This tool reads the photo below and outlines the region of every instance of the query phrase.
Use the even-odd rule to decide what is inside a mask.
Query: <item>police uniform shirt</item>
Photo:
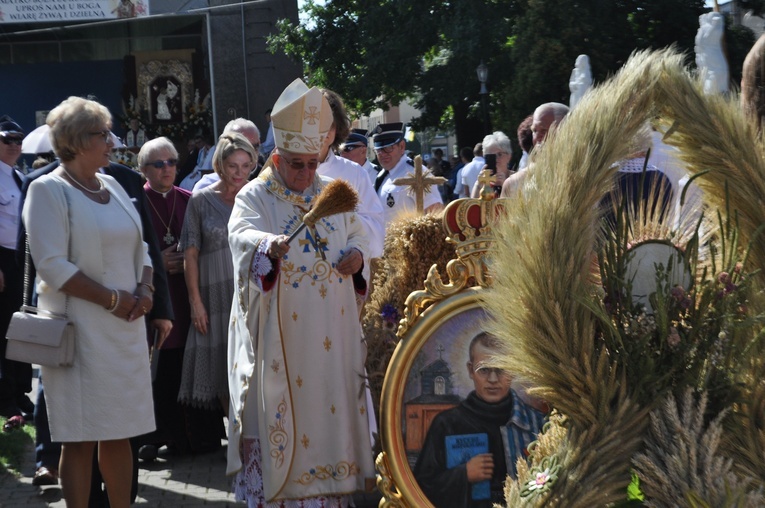
[[[411,213],[416,211],[416,203],[415,198],[409,187],[405,185],[401,186],[394,185],[393,181],[399,178],[403,178],[414,172],[413,162],[403,155],[397,164],[384,179],[378,191],[385,213],[385,223],[386,225],[397,218],[403,212],[408,211]],[[429,193],[425,193],[423,197],[424,205],[424,210],[435,204],[442,203],[442,199],[439,191],[436,185],[432,185]]]
[[[18,232],[20,217],[20,205],[21,193],[19,185],[20,177],[14,174],[15,170],[0,160],[0,246],[8,249],[15,250],[18,238]]]

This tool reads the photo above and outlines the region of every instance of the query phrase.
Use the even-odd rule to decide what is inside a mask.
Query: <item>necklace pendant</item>
[[[174,244],[176,239],[175,238],[168,229],[168,230],[164,236],[163,239],[166,245],[170,246],[170,245]]]

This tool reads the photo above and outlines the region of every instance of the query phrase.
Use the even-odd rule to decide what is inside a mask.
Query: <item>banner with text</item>
[[[148,0],[0,0],[0,23],[64,22],[141,17],[148,16],[149,12]]]

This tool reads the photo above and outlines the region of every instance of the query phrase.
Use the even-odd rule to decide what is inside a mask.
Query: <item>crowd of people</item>
[[[372,131],[353,129],[341,97],[329,89],[310,88],[298,79],[287,87],[268,113],[269,128],[264,143],[254,122],[240,118],[229,122],[217,140],[200,130],[183,161],[172,141],[163,137],[142,141],[137,156],[138,172],[109,161],[113,145],[111,113],[95,100],[70,97],[51,111],[47,118],[56,160],[24,175],[16,167],[26,130],[7,117],[0,124],[0,330],[4,333],[12,312],[21,306],[23,265],[33,272],[32,296],[38,308],[67,314],[77,330],[76,358],[72,367],[42,367],[36,403],[30,401],[32,366],[3,358],[0,373],[0,416],[33,420],[37,428],[35,485],[61,483],[68,506],[127,506],[135,499],[138,461],[153,461],[164,446],[167,453],[204,453],[217,450],[228,435],[228,469],[237,498],[255,506],[278,499],[293,507],[310,498],[319,506],[346,506],[374,475],[372,448],[376,425],[364,368],[366,350],[358,317],[370,286],[372,261],[382,255],[387,223],[416,210],[411,189],[396,182],[414,170],[401,123],[380,124]],[[566,116],[566,105],[545,103],[519,125],[517,135],[524,157],[513,167],[511,139],[501,131],[491,133],[473,148],[462,148],[452,165],[437,148],[427,166],[447,182],[424,193],[424,212],[436,212],[453,199],[479,196],[483,184],[478,177],[491,160],[491,186],[498,197],[522,191],[531,151]],[[519,404],[504,375],[487,368],[473,352],[493,345],[489,337],[470,349],[469,376],[476,381],[476,404],[501,404],[500,420]],[[355,210],[323,217],[291,240],[303,218],[333,180],[344,180],[359,196]],[[494,454],[476,477],[498,481],[513,465],[500,465],[501,454]],[[532,428],[525,425],[524,444],[538,430],[542,417],[534,413]],[[489,397],[482,395],[479,382],[502,385]]]

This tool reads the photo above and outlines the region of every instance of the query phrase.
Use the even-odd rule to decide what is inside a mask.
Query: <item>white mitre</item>
[[[271,116],[276,147],[293,153],[308,154],[316,154],[320,153],[323,143],[332,124],[332,114],[330,106],[327,100],[319,89],[315,87],[309,88],[301,79],[295,79],[282,93],[273,106]]]

